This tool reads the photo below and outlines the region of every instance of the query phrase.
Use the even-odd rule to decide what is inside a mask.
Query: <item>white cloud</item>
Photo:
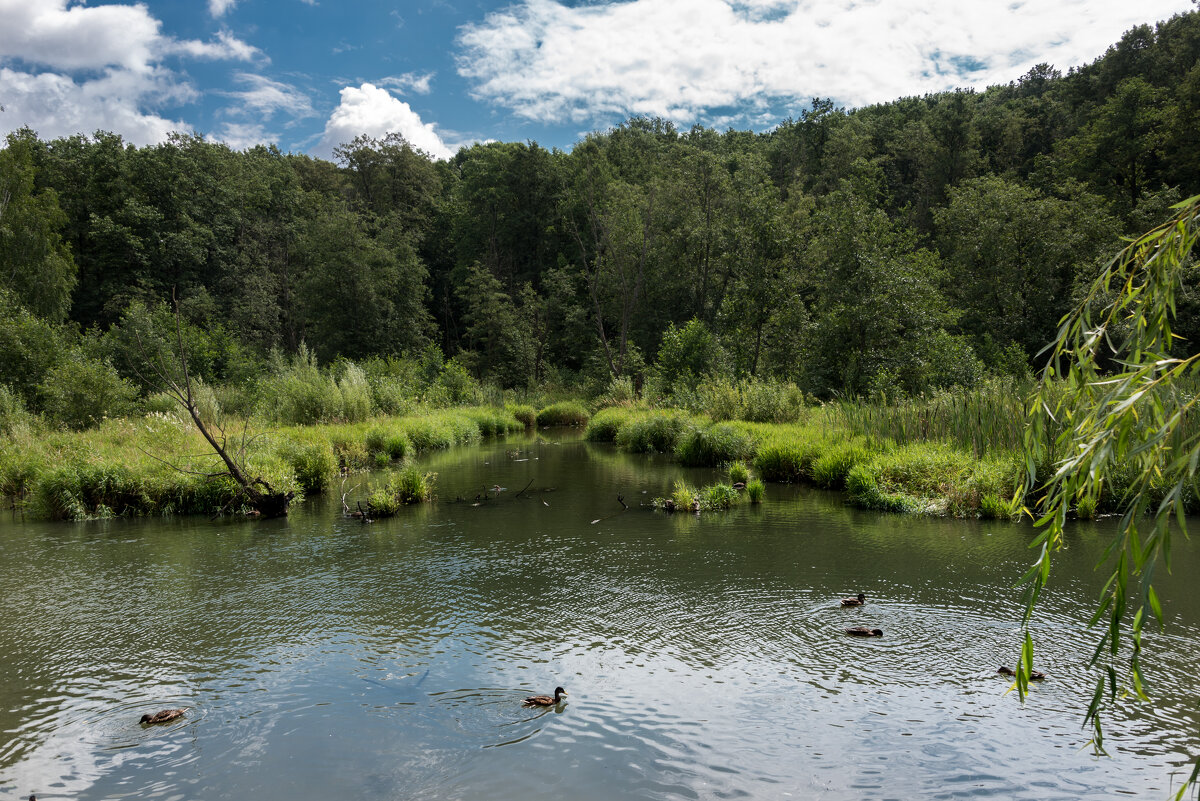
[[[317,154],[328,157],[336,146],[350,141],[360,134],[381,137],[392,132],[399,132],[414,146],[439,159],[450,158],[454,152],[431,123],[425,123],[409,105],[390,94],[387,90],[364,82],[360,87],[345,87],[340,92],[340,103],[327,122],[321,141],[314,149]]]
[[[278,133],[268,131],[261,123],[253,123],[226,122],[221,127],[217,135],[207,137],[213,141],[223,142],[233,149],[242,150],[261,144],[277,143],[280,137]]]
[[[188,85],[174,83],[169,75],[161,72],[147,75],[115,70],[99,78],[78,83],[69,76],[52,73],[31,74],[0,67],[0,97],[4,98],[5,111],[0,114],[0,133],[5,133],[27,125],[46,138],[105,130],[119,133],[134,144],[148,144],[163,141],[171,131],[189,130],[183,121],[167,119],[144,109],[149,103],[172,99],[182,101],[195,97]]]
[[[240,72],[235,75],[235,80],[247,87],[245,90],[227,93],[239,102],[240,107],[227,109],[225,113],[252,112],[265,116],[270,116],[282,111],[296,119],[311,116],[315,113],[309,97],[294,86],[273,80],[261,75]]]
[[[215,18],[219,18],[225,14],[236,4],[237,0],[208,0],[208,6],[210,14]]]
[[[1022,4],[1004,0],[768,0],[689,0],[684,11],[677,0],[610,0],[571,7],[555,0],[522,0],[460,30],[458,72],[472,82],[474,97],[506,106],[519,115],[536,120],[580,122],[631,114],[659,115],[681,121],[710,118],[766,103],[802,103],[812,96],[830,97],[852,106],[963,86],[979,87],[1014,80],[1039,61],[1065,68],[1094,60],[1129,27],[1191,8],[1190,0],[1061,0]]]
[[[419,74],[410,72],[381,79],[377,83],[403,93],[407,92],[424,95],[431,93],[431,82],[436,73],[432,72]]]
[[[161,25],[144,4],[68,5],[68,0],[0,0],[0,96],[6,109],[0,116],[0,134],[28,125],[46,138],[101,129],[115,132],[140,145],[164,140],[170,131],[190,128],[183,121],[164,118],[155,109],[196,99],[197,91],[161,62],[169,56],[250,61],[262,56],[260,51],[222,30],[212,42],[176,39],[162,34]]]

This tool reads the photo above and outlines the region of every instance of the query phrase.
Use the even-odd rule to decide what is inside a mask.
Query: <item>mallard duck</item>
[[[552,706],[557,704],[561,701],[561,697],[569,694],[560,686],[555,688],[553,697],[546,695],[539,695],[527,697],[523,700],[523,705],[528,706]]]
[[[856,597],[848,597],[841,600],[841,606],[850,607],[864,605],[866,601],[866,597],[864,593],[860,592]]]
[[[845,633],[852,636],[867,637],[880,636],[884,635],[881,629],[869,629],[864,627],[845,628]]]
[[[172,721],[182,717],[185,713],[186,709],[166,709],[153,714],[144,714],[139,721],[142,724],[148,725],[164,723]]]
[[[1011,677],[1016,677],[1016,671],[1006,666],[1001,666],[996,673]],[[1040,681],[1045,679],[1045,674],[1039,671],[1030,671],[1029,680]]]

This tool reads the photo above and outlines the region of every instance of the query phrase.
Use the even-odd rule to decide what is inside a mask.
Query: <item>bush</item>
[[[537,413],[537,423],[538,427],[551,426],[581,426],[587,424],[590,416],[583,404],[576,401],[564,401],[547,406]]]
[[[0,435],[10,436],[19,430],[28,429],[32,426],[34,418],[26,409],[21,397],[14,391],[4,384],[0,384]]]
[[[112,366],[104,362],[86,358],[76,352],[70,354],[52,369],[39,389],[43,409],[48,417],[73,429],[83,429],[97,425],[103,418],[123,416],[133,409],[138,390],[131,383],[120,377]]]
[[[715,424],[706,428],[690,427],[683,431],[677,439],[674,451],[677,461],[684,466],[713,466],[750,457],[753,451],[753,443],[751,437],[743,430],[728,424]]]
[[[367,419],[372,414],[372,397],[371,390],[363,370],[352,362],[347,361],[344,365],[342,375],[337,384],[341,399],[340,419],[349,422],[357,422]]]

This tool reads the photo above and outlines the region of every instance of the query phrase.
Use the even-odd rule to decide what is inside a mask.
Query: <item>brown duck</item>
[[[1011,677],[1016,677],[1016,671],[1006,666],[1001,666],[996,673]],[[1040,681],[1045,679],[1045,674],[1039,671],[1031,671],[1028,678],[1033,681]]]
[[[523,700],[523,705],[528,706],[552,706],[558,704],[563,696],[569,695],[561,686],[555,688],[553,697],[546,695],[539,695],[527,697]]]
[[[185,714],[186,709],[166,709],[153,714],[144,714],[141,718],[139,722],[145,725],[150,725],[170,722],[179,718]]]
[[[867,637],[882,636],[883,634],[882,629],[869,629],[865,627],[856,627],[852,628],[846,628],[845,633],[852,636]]]
[[[859,592],[856,597],[848,597],[841,600],[841,606],[846,607],[851,607],[864,605],[866,602],[866,594]]]

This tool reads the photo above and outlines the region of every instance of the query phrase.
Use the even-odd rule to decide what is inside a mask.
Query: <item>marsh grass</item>
[[[754,446],[753,439],[746,430],[731,424],[718,423],[706,426],[693,424],[685,427],[677,437],[674,447],[675,458],[681,465],[695,467],[705,466],[710,467],[748,458],[753,454]]]
[[[754,504],[760,503],[764,500],[765,494],[765,485],[761,479],[755,478],[746,485],[747,496],[750,502]]]
[[[564,401],[548,405],[537,413],[536,422],[539,427],[554,426],[584,426],[588,423],[590,415],[587,409],[580,401]]]
[[[647,413],[631,415],[617,430],[615,441],[619,449],[631,453],[669,453],[674,452],[677,440],[687,424],[694,419],[682,412],[675,410],[656,410]]]
[[[414,465],[410,465],[388,476],[383,485],[371,492],[368,499],[368,515],[374,518],[392,517],[404,506],[433,500],[437,473],[423,472]]]
[[[53,432],[9,435],[0,451],[0,490],[16,504],[24,505],[37,518],[82,520],[106,517],[237,511],[240,488],[226,477],[207,477],[222,470],[217,458],[196,430],[170,413],[101,422],[101,426],[81,432]],[[245,452],[250,475],[264,477],[272,486],[297,493],[297,498],[326,491],[337,472],[360,470],[401,461],[416,453],[480,441],[483,428],[498,436],[525,428],[511,413],[501,409],[468,408],[440,410],[413,418],[377,418],[357,423],[286,427],[267,432],[246,431]],[[405,498],[423,492],[420,486],[410,486],[403,470],[396,486]],[[430,492],[433,479],[425,477]]]

